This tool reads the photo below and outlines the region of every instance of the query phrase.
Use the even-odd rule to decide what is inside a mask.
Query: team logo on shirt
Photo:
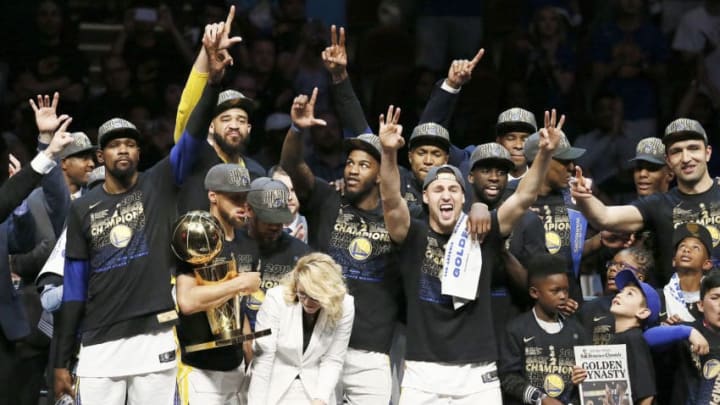
[[[720,360],[714,359],[709,359],[703,366],[702,371],[703,375],[706,379],[711,380],[716,378],[720,372]]]
[[[561,376],[557,374],[548,374],[544,380],[543,387],[547,395],[554,398],[560,396],[564,390],[564,382]]]
[[[349,245],[348,250],[352,258],[358,261],[363,261],[369,258],[372,252],[372,246],[371,241],[364,237],[357,237],[351,241]]]
[[[131,228],[124,224],[120,224],[113,227],[110,232],[109,239],[112,245],[118,248],[122,248],[127,247],[132,237],[133,232]]]
[[[556,254],[560,250],[562,245],[561,241],[561,237],[556,233],[551,231],[545,233],[546,246],[550,254]]]

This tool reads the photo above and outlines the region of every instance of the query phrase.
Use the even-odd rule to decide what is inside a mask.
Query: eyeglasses
[[[299,301],[308,301],[317,304],[319,304],[319,301],[316,299],[311,297],[304,292],[298,291],[296,291],[296,295]]]
[[[615,267],[620,269],[621,270],[630,270],[636,273],[638,272],[638,268],[635,267],[623,262],[616,262],[611,260],[606,262],[606,268],[608,268]]]

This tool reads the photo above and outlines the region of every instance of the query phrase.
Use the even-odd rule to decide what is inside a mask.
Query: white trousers
[[[340,384],[337,388],[343,393],[337,396],[339,404],[343,401],[350,405],[384,405],[389,403],[391,397],[392,385],[390,362],[387,354],[348,348]]]
[[[129,376],[108,378],[104,377],[79,377],[79,394],[80,400],[76,402],[81,405],[143,405],[147,404],[160,405],[173,405],[176,393],[176,383],[177,367],[160,372]]]
[[[243,387],[244,375],[243,366],[242,366],[236,370],[226,371],[213,371],[194,368],[187,374],[188,382],[188,399],[190,405],[243,405],[241,393]]]
[[[423,391],[408,387],[404,387],[401,392],[400,405],[476,405],[480,404],[487,405],[502,405],[502,397],[500,388],[488,390],[477,393],[459,396],[440,394]]]

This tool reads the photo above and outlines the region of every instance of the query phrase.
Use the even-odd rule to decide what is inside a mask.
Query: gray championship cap
[[[436,166],[431,168],[428,172],[424,180],[423,185],[423,191],[433,182],[437,180],[447,179],[448,180],[454,180],[458,182],[463,190],[465,190],[465,186],[463,178],[458,168],[452,165],[444,164],[446,165]]]
[[[204,182],[205,189],[209,191],[236,193],[250,191],[250,175],[246,168],[234,163],[224,163],[213,166],[207,173]]]
[[[708,138],[704,129],[698,121],[685,118],[680,118],[673,121],[666,127],[662,141],[667,148],[669,144],[680,141],[692,139],[696,139],[703,140],[707,145],[708,141]]]
[[[420,145],[427,145],[425,144],[435,145],[446,151],[449,151],[450,145],[450,138],[449,133],[446,128],[436,123],[430,122],[418,125],[414,128],[409,139],[409,148],[411,149]]]
[[[640,140],[636,147],[636,156],[628,161],[630,162],[639,161],[643,161],[658,165],[665,165],[665,147],[662,141],[656,137],[649,137]]]
[[[574,147],[573,148],[565,135],[561,133],[561,137],[557,147],[552,156],[554,159],[568,161],[574,160],[582,156],[586,151],[586,149]],[[539,131],[529,136],[525,144],[524,152],[525,156],[528,161],[533,161],[539,150],[539,144],[540,136]]]
[[[96,149],[87,136],[84,132],[74,132],[69,134],[73,139],[72,143],[68,145],[60,152],[58,156],[61,160],[72,156],[88,152],[92,152]]]
[[[537,131],[537,125],[535,117],[533,113],[521,108],[511,108],[499,114],[496,126],[496,136],[501,136],[510,132],[518,132],[533,133]]]
[[[378,135],[367,133],[369,134],[362,134],[353,138],[347,138],[344,142],[345,148],[348,153],[353,150],[362,150],[370,154],[380,163],[382,147]]]
[[[475,169],[476,165],[483,163],[488,165],[499,166],[508,171],[514,170],[515,166],[510,154],[502,145],[492,142],[478,145],[472,153],[470,159],[470,166],[471,170]]]
[[[109,141],[119,138],[132,138],[137,141],[141,141],[141,136],[135,125],[125,119],[119,118],[113,118],[100,125],[98,132],[98,144],[101,149],[105,147]]]
[[[105,166],[103,165],[95,168],[90,174],[88,178],[87,187],[90,189],[94,188],[97,185],[104,183],[105,179]]]
[[[254,100],[245,96],[237,90],[225,90],[219,94],[214,113],[214,117],[229,109],[238,108],[242,109],[249,114],[255,109],[256,104]]]
[[[251,206],[254,213],[260,221],[272,224],[284,224],[289,223],[293,220],[293,216],[288,206],[289,192],[286,186],[282,182],[265,177],[261,177],[254,180],[251,184],[247,199],[248,204]]]

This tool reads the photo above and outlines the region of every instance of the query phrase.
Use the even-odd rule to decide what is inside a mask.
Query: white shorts
[[[391,398],[392,382],[390,363],[388,354],[360,350],[348,348],[342,374],[341,381],[337,388],[343,393],[337,395],[339,403],[344,399],[348,405],[369,405],[388,404]]]
[[[241,365],[238,369],[227,371],[215,371],[192,368],[186,377],[188,380],[188,398],[189,404],[194,405],[198,404],[205,405],[239,405],[243,403],[240,399],[244,381],[244,366]]]
[[[161,372],[121,377],[79,377],[77,405],[143,405],[147,404],[160,405],[174,405],[176,393],[176,379],[177,369],[173,368]]]

